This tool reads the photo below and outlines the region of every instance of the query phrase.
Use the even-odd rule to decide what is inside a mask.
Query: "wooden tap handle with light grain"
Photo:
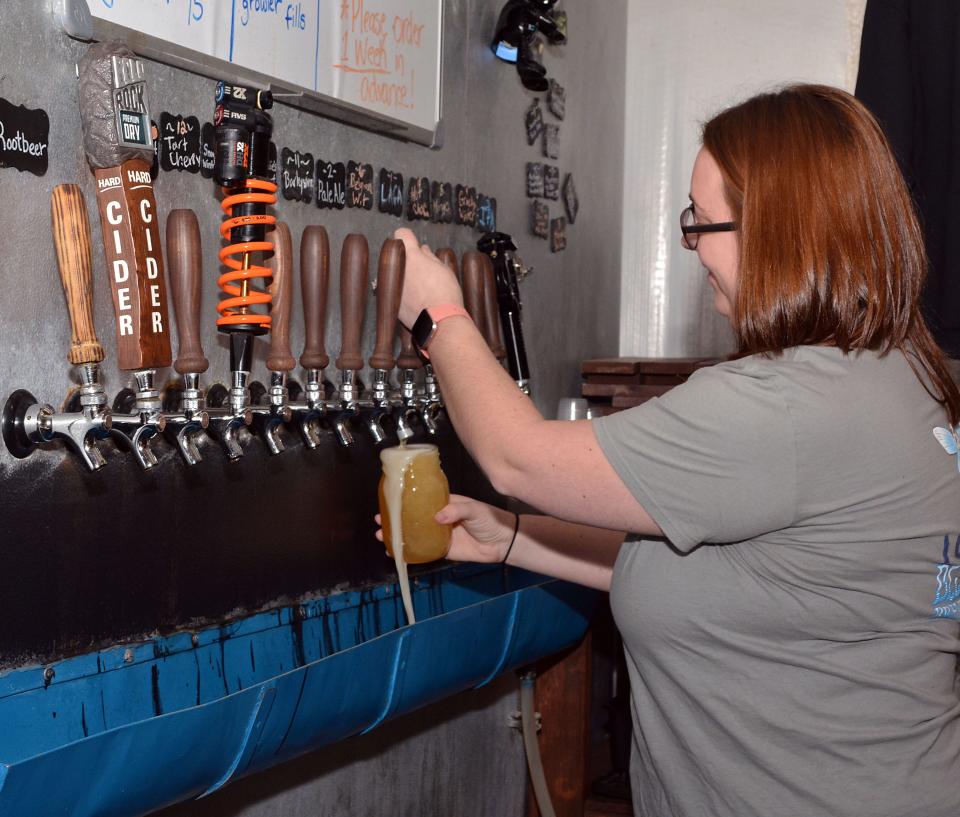
[[[397,360],[397,367],[401,369],[418,369],[423,367],[423,362],[416,352],[412,338],[411,332],[398,323],[401,342],[401,350]]]
[[[267,369],[273,372],[289,372],[296,366],[296,360],[291,352],[290,341],[290,325],[293,288],[292,267],[292,240],[290,230],[285,222],[276,222],[271,239],[274,243],[273,256],[266,262],[272,273],[272,279],[269,288],[272,299],[271,314],[270,345],[266,361]]]
[[[484,327],[480,328],[497,360],[504,361],[507,356],[507,351],[502,339],[500,316],[493,265],[489,256],[480,252],[483,272]]]
[[[342,339],[340,354],[334,363],[338,370],[357,370],[362,368],[364,364],[361,347],[361,340],[369,280],[369,252],[366,238],[360,234],[350,234],[345,239],[341,250],[340,269],[340,292]]]
[[[479,330],[485,334],[486,328],[485,320],[483,255],[477,251],[468,251],[463,254],[461,266],[464,305]]]
[[[68,358],[72,364],[99,363],[104,359],[104,350],[97,338],[93,317],[92,267],[91,252],[91,234],[86,205],[80,188],[73,184],[61,184],[54,188],[51,198],[51,214],[53,234],[59,270],[66,299],[71,327],[71,343]]]
[[[377,305],[375,350],[369,359],[370,368],[389,370],[395,366],[394,346],[396,337],[397,320],[404,280],[405,262],[405,251],[403,242],[397,239],[387,239],[382,246],[379,258],[376,292]]]
[[[166,223],[166,240],[167,262],[179,344],[178,355],[173,365],[178,374],[204,373],[210,364],[204,355],[200,335],[200,314],[202,283],[202,255],[199,225],[195,212],[188,209],[171,210]]]
[[[323,369],[329,364],[329,357],[325,349],[325,338],[329,281],[329,239],[324,226],[310,225],[303,230],[300,246],[300,273],[306,337],[304,349],[299,362],[306,369]]]
[[[450,247],[445,247],[437,250],[436,257],[443,263],[452,270],[459,280],[460,275],[460,271],[458,268],[456,253]]]

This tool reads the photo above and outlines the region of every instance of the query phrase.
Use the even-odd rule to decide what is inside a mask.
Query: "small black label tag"
[[[216,145],[215,128],[212,123],[208,122],[203,124],[201,131],[201,137],[200,154],[201,158],[200,171],[201,175],[205,178],[212,178],[214,173],[216,158]]]
[[[477,210],[476,229],[483,232],[496,232],[496,199],[482,194],[478,194],[477,201]]]
[[[199,173],[201,168],[201,130],[199,120],[194,116],[183,116],[162,112],[160,118],[160,163],[161,169],[168,172],[173,170]]]
[[[372,165],[350,161],[347,165],[347,207],[372,210],[374,196],[373,169]]]
[[[24,106],[15,106],[0,97],[0,167],[13,167],[22,172],[27,171],[39,176],[45,175],[48,167],[49,121],[47,113],[41,109],[29,109]]]
[[[346,176],[345,165],[341,162],[332,163],[318,160],[316,164],[317,177],[316,196],[317,208],[342,210],[345,206],[346,200],[346,189],[345,184]]]
[[[284,198],[309,203],[313,201],[315,182],[315,166],[312,154],[293,151],[285,147],[281,151],[281,187]]]
[[[379,174],[378,210],[396,216],[402,216],[404,201],[404,179],[402,174],[382,168]]]

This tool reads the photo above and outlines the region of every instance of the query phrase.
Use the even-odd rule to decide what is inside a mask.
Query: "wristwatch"
[[[451,304],[444,304],[423,309],[412,327],[411,332],[414,343],[421,355],[429,361],[428,347],[432,343],[438,332],[440,322],[447,318],[458,315],[469,317],[469,314],[463,307]]]

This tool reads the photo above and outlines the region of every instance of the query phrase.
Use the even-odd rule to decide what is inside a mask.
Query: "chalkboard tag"
[[[556,253],[565,250],[566,246],[566,236],[565,232],[566,220],[563,216],[551,220],[550,225],[550,246],[551,252]]]
[[[472,227],[476,226],[477,212],[477,194],[475,188],[457,185],[455,189],[455,223]]]
[[[151,138],[154,148],[150,172],[153,179],[157,178],[159,171],[162,153],[163,153],[160,135],[160,126],[153,120],[151,120]]]
[[[340,210],[344,209],[346,201],[346,190],[345,185],[346,173],[343,162],[332,163],[318,160],[316,164],[317,175],[316,190],[316,204],[319,209],[335,209]]]
[[[161,145],[160,166],[164,171],[169,172],[173,170],[199,173],[201,161],[200,143],[201,139],[199,120],[194,116],[183,116],[162,112],[160,118],[160,141]]]
[[[571,225],[575,223],[579,207],[579,202],[572,174],[567,174],[563,186],[563,199],[568,221]]]
[[[404,180],[402,174],[381,168],[379,175],[378,209],[382,212],[400,217],[403,213],[404,197]]]
[[[438,223],[452,223],[453,219],[453,186],[449,183],[434,181],[431,187],[431,221]]]
[[[544,167],[543,163],[533,162],[528,162],[526,166],[526,197],[533,198],[544,196],[544,184],[545,180]]]
[[[476,224],[476,228],[483,232],[496,232],[496,199],[479,193],[477,199],[478,203]]]
[[[556,159],[559,158],[559,126],[550,124],[545,124],[543,130],[543,153],[546,158]]]
[[[525,123],[528,145],[533,145],[542,134],[544,125],[542,111],[539,105],[539,99],[535,98],[525,114]]]
[[[558,119],[563,120],[565,116],[565,90],[555,79],[550,79],[547,97],[547,105],[549,109]]]
[[[347,207],[372,210],[374,195],[373,168],[371,164],[358,163],[351,161],[347,163]]]
[[[48,166],[49,138],[49,116],[43,109],[29,109],[24,106],[15,106],[0,97],[0,167],[12,167],[21,172],[29,172],[40,177],[47,172]]]
[[[430,194],[430,180],[425,177],[411,177],[409,181],[407,200],[407,220],[429,220],[431,215]]]
[[[206,179],[212,178],[214,171],[216,158],[215,151],[216,146],[215,131],[215,127],[212,123],[208,122],[201,127],[200,148],[200,174]]]
[[[558,167],[551,165],[544,165],[544,197],[551,200],[558,200],[560,193],[560,176]]]
[[[271,141],[269,144],[268,153],[268,163],[267,168],[269,179],[279,186],[279,165],[277,148],[275,143]]]
[[[281,151],[281,190],[285,199],[311,203],[313,199],[315,184],[315,165],[313,156],[309,153],[302,153],[283,147]]]
[[[544,239],[548,239],[550,232],[549,209],[547,204],[539,200],[535,200],[531,203],[530,218],[530,226],[532,234],[537,237]]]

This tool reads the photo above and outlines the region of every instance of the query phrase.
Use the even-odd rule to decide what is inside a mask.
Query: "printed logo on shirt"
[[[943,561],[938,566],[936,595],[933,602],[933,610],[935,617],[948,618],[960,621],[960,535],[957,535],[953,553],[956,563],[951,563],[950,535],[945,535],[943,546]]]

